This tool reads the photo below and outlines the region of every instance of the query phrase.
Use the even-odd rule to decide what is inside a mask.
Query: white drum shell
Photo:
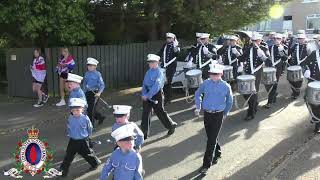
[[[192,69],[194,70],[189,70],[185,75],[187,83],[187,88],[198,88],[202,83],[203,82],[202,77],[202,71],[197,69]]]
[[[307,87],[307,94],[306,98],[308,103],[311,104],[316,105],[320,105],[320,81],[313,81],[315,82],[310,82]]]
[[[228,81],[230,81],[234,80],[233,70],[233,66],[224,65],[226,66],[224,66],[223,75],[223,80]]]
[[[241,75],[237,77],[238,92],[241,94],[251,94],[256,92],[255,83],[255,76],[251,75]]]
[[[303,81],[303,77],[302,70],[301,66],[289,66],[287,69],[287,80],[292,82]]]
[[[276,83],[277,82],[276,73],[276,68],[270,67],[265,67],[267,68],[263,68],[263,72],[261,80],[261,83],[267,85],[271,85]]]

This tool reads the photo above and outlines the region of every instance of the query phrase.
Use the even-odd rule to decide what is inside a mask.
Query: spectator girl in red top
[[[61,99],[59,103],[56,104],[56,106],[62,106],[66,105],[65,98],[65,82],[67,78],[68,73],[71,73],[75,66],[75,62],[73,56],[69,54],[68,48],[61,48],[61,55],[59,59],[58,63],[56,67],[56,72],[58,73],[59,77],[59,85],[60,95]]]
[[[39,49],[35,49],[34,52],[34,59],[32,64],[30,67],[32,75],[33,80],[32,87],[33,92],[37,93],[38,97],[38,102],[32,106],[36,107],[40,107],[44,105],[48,98],[48,95],[44,93],[41,89],[42,86],[44,82],[46,75],[46,67],[44,58],[39,54],[41,54],[41,50]]]

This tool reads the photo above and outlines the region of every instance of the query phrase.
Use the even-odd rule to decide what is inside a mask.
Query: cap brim
[[[124,138],[117,141],[129,141],[134,140],[134,137],[132,136],[131,136]]]
[[[114,114],[115,117],[122,117],[128,114]]]

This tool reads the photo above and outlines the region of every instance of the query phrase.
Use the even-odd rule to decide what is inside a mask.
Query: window
[[[264,31],[271,30],[271,20],[269,19],[264,21],[263,21],[258,24],[258,30],[260,31]]]
[[[302,3],[308,3],[319,2],[319,0],[303,0]]]
[[[306,29],[309,30],[320,29],[320,14],[315,14],[307,16],[306,21]]]

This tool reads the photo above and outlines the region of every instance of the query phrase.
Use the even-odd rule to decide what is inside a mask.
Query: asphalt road
[[[313,135],[313,125],[309,123],[310,117],[302,97],[294,101],[289,98],[290,92],[287,80],[281,80],[279,87],[280,92],[277,103],[270,109],[263,109],[261,106],[266,103],[264,91],[260,95],[260,107],[256,118],[250,121],[243,121],[246,114],[245,108],[233,109],[228,118],[224,121],[222,130],[219,137],[219,141],[222,146],[222,156],[217,165],[213,166],[206,177],[200,177],[197,170],[201,167],[206,141],[202,117],[195,117],[193,113],[194,105],[186,103],[182,93],[176,95],[176,101],[166,107],[170,115],[178,124],[175,134],[166,138],[167,130],[161,125],[157,118],[153,117],[151,128],[151,136],[146,142],[142,149],[143,164],[146,172],[145,179],[149,180],[200,179],[234,179],[238,180],[265,179],[293,179],[298,178],[302,179],[306,177],[313,179],[320,178],[319,172],[320,160],[319,137]],[[58,168],[63,158],[68,140],[65,134],[67,111],[65,107],[58,108],[54,106],[54,99],[50,100],[46,106],[37,109],[32,107],[33,101],[15,98],[0,102],[0,169],[5,170],[14,167],[12,154],[15,150],[18,141],[26,136],[26,129],[33,125],[41,131],[40,136],[47,139],[51,147],[55,150],[53,167]],[[95,145],[95,152],[104,163],[112,151],[113,145],[106,142],[110,135],[111,126],[114,122],[111,110],[104,109],[107,119],[94,133],[93,139],[102,141],[102,145]],[[134,107],[131,117],[131,121],[136,121],[139,126],[141,117],[141,102],[134,90],[106,96],[106,100],[113,103],[128,104]],[[89,166],[83,159],[77,156],[72,165],[67,179],[85,179],[90,180],[98,178],[101,171],[102,165],[95,171],[87,173]],[[30,177],[25,175],[26,179],[42,179],[41,176]],[[238,95],[237,100],[240,105],[244,102],[242,97]],[[10,178],[0,175],[0,179]]]

